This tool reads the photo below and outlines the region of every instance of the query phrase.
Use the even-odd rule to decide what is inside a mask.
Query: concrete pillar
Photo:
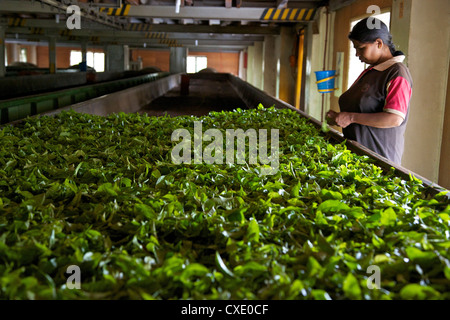
[[[125,49],[123,45],[108,45],[106,48],[106,63],[105,61],[106,67],[106,71],[115,72],[120,72],[125,71]]]
[[[440,175],[448,174],[448,172],[439,172],[441,159],[448,162],[450,155],[446,153],[442,158],[442,152],[449,152],[441,148],[443,140],[447,144],[444,128],[449,125],[445,116],[449,62],[449,55],[450,40],[448,36],[450,32],[450,25],[448,21],[448,12],[450,12],[450,2],[446,0],[423,1],[419,0],[393,1],[393,12],[397,15],[390,20],[401,19],[406,19],[405,26],[396,24],[396,29],[392,30],[394,43],[407,43],[402,37],[407,36],[398,33],[409,25],[408,32],[408,48],[404,50],[409,53],[407,64],[413,79],[413,90],[410,108],[410,115],[405,135],[405,150],[402,163],[403,166],[432,181],[438,183]],[[423,62],[425,56],[427,63]],[[403,3],[403,9],[399,6]]]
[[[256,87],[262,90],[263,88],[263,71],[264,67],[263,60],[263,48],[264,50],[263,42],[259,41],[256,41],[254,45],[254,83],[255,87]]]
[[[450,161],[447,160],[450,159],[450,146],[448,142],[450,141],[450,73],[448,73],[447,88],[447,94],[445,106],[444,125],[442,139],[441,154],[438,184],[447,189],[450,190]]]
[[[87,41],[82,41],[81,44],[82,63],[81,68],[80,66],[80,71],[87,71]],[[84,65],[83,63],[84,61]]]
[[[296,40],[296,36],[295,29],[288,27],[282,27],[280,37],[281,35],[280,52],[280,74],[279,95],[279,99],[285,101],[285,102],[294,106],[295,104],[295,97],[296,83],[295,72],[296,65],[291,66],[291,61],[290,57],[293,53],[293,48],[295,48]]]
[[[56,37],[54,36],[50,36],[49,39],[49,69],[51,74],[57,73],[56,72]]]
[[[130,63],[129,65],[130,59],[130,50],[128,45],[125,45],[124,48],[124,70],[130,70]]]
[[[246,81],[247,73],[247,66],[246,55],[246,51],[240,51],[239,56],[239,70],[238,77],[245,81]]]
[[[411,25],[411,9],[412,1],[410,0],[405,1],[399,0],[393,0],[392,14],[390,19],[391,23],[391,33],[393,36],[393,42],[395,43],[397,50],[400,50],[405,53],[406,57],[404,63],[408,65],[409,47],[409,37]]]
[[[187,48],[181,47],[171,47],[170,50],[170,62],[169,71],[172,73],[186,73],[187,67]]]
[[[4,77],[6,73],[5,58],[5,27],[1,26],[0,27],[0,77]]]
[[[263,75],[264,79],[263,87],[263,91],[272,96],[276,97],[277,93],[277,81],[279,77],[278,62],[279,64],[279,52],[276,47],[277,42],[276,40],[276,36],[266,35],[264,41],[264,71]]]
[[[253,46],[249,46],[247,49],[247,82],[253,85],[255,84],[254,77],[254,59],[255,47]]]
[[[333,32],[331,32],[335,13],[331,12],[328,17],[329,21],[328,26],[328,38],[327,35],[327,12],[326,7],[322,7],[319,12],[317,21],[312,23],[308,28],[313,28],[317,30],[312,35],[312,40],[308,39],[308,44],[311,44],[310,76],[307,82],[309,83],[309,95],[306,107],[307,113],[314,118],[320,121],[324,120],[326,112],[330,109],[330,101],[334,94],[335,93],[320,93],[317,88],[315,71],[330,70],[335,57],[332,56],[333,52]]]
[[[28,62],[32,63],[36,65],[37,65],[37,46],[33,45],[34,46],[30,46],[29,49],[28,56],[29,60]]]
[[[12,43],[11,46],[11,55],[12,59],[11,62],[16,62],[20,61],[20,46],[16,43]]]
[[[308,23],[305,33],[305,48],[304,57],[305,61],[304,66],[304,92],[303,97],[299,98],[303,101],[300,103],[301,106],[303,102],[304,110],[307,114],[311,114],[311,105],[310,96],[312,80],[311,79],[313,76],[311,67],[312,63],[313,51],[313,23]]]

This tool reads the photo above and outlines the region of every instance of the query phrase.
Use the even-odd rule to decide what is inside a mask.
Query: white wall
[[[450,37],[450,21],[449,17],[450,7],[450,0],[410,0],[411,4],[409,39],[409,55],[408,64],[413,80],[413,96],[411,102],[410,117],[407,128],[405,140],[405,154],[403,160],[403,166],[434,182],[438,182],[445,109],[449,64]]]
[[[334,93],[328,93],[322,94],[318,92],[317,88],[315,71],[322,71],[324,68],[324,62],[326,31],[326,9],[322,8],[318,19],[317,20],[319,33],[313,35],[311,62],[311,73],[309,79],[309,98],[305,104],[305,111],[311,116],[320,121],[322,120],[322,95],[324,95],[324,115],[330,108],[330,95]],[[333,51],[334,45],[333,41],[334,37],[333,26],[334,24],[335,12],[330,12],[328,16],[328,30],[327,49],[325,65],[325,70],[331,70],[333,67]]]

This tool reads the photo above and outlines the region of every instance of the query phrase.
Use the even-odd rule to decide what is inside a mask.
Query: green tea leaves
[[[439,297],[439,292],[432,288],[433,287],[418,285],[420,284],[409,284],[402,288],[400,292],[400,294],[401,298],[405,300],[418,300],[435,299]]]
[[[305,119],[289,109],[260,108],[230,112],[212,112],[206,117],[149,117],[144,114],[116,114],[104,117],[65,111],[53,117],[30,118],[16,125],[1,127],[0,164],[0,299],[300,299],[323,300],[361,299],[450,299],[450,223],[450,203],[443,192],[432,198],[418,179],[403,180],[390,171],[384,171],[367,157],[357,155],[348,150],[345,143],[335,144]],[[171,151],[177,143],[170,140],[175,129],[185,129],[194,138],[195,121],[202,124],[203,131],[216,128],[224,137],[227,129],[279,130],[279,169],[274,175],[263,175],[261,166],[250,162],[214,164],[202,163],[177,164],[172,162]],[[77,265],[81,272],[81,288],[73,291],[67,287],[67,267]],[[242,145],[244,160],[252,150],[247,139]],[[378,281],[376,288],[367,286],[368,280]],[[203,150],[212,142],[205,141]]]
[[[232,271],[231,272],[225,264],[220,255],[219,252],[216,251],[215,256],[215,260],[216,264],[220,271],[224,273],[226,275],[232,278],[236,277],[235,276]]]
[[[258,223],[254,218],[248,223],[247,234],[247,239],[249,242],[253,242],[258,243],[259,241],[260,232],[258,224]]]
[[[325,213],[330,213],[345,212],[351,209],[350,208],[350,207],[344,203],[338,200],[327,200],[325,201],[319,205],[318,210]]]
[[[387,226],[394,226],[397,220],[397,216],[394,210],[390,207],[389,208],[381,212],[381,214],[380,221],[382,225]]]
[[[349,299],[356,300],[360,300],[362,297],[362,291],[359,284],[357,279],[352,273],[348,273],[348,274],[343,283],[343,289],[345,294]]]

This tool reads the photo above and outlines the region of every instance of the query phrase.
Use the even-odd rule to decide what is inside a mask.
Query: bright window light
[[[93,68],[98,72],[104,72],[105,58],[105,54],[103,53],[95,53],[91,51],[88,51],[87,54],[86,61],[88,66]],[[76,65],[82,62],[82,55],[81,51],[72,50],[70,54],[70,64],[71,66]]]
[[[25,48],[21,48],[20,51],[19,61],[22,62],[27,62],[27,49]]]
[[[76,65],[82,62],[82,55],[81,51],[74,51],[72,50],[70,54],[70,64],[71,66]]]
[[[187,59],[187,73],[196,73],[203,69],[207,68],[207,57],[203,56],[188,56]]]
[[[94,53],[93,58],[93,63],[94,67],[97,72],[104,72],[105,64],[105,54],[103,53]]]

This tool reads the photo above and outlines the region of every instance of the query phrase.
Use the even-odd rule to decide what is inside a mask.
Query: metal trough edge
[[[365,155],[375,160],[376,164],[386,172],[394,168],[395,172],[400,178],[407,180],[412,176],[422,181],[426,189],[426,193],[432,196],[449,190],[423,177],[418,174],[390,161],[355,141],[345,139],[339,131],[330,128],[329,132],[323,134],[337,143],[345,143],[348,149],[359,155]],[[249,108],[256,108],[260,102],[264,107],[288,108],[296,112],[306,118],[321,131],[322,126],[321,122],[302,111],[289,104],[270,95],[235,76],[228,74],[228,80],[241,98],[246,103]],[[450,192],[447,192],[446,196],[450,201]]]

